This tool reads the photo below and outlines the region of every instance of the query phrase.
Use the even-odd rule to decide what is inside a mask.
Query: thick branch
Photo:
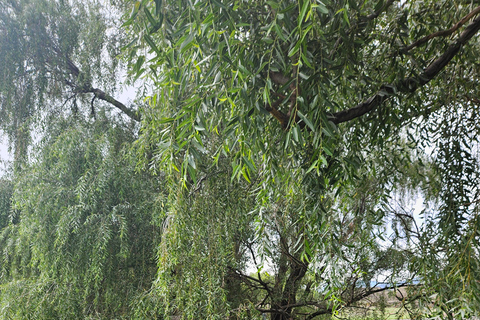
[[[289,116],[277,109],[280,104],[281,104],[282,100],[280,99],[274,103],[269,105],[265,105],[265,109],[275,118],[279,121],[283,129],[286,129],[288,125],[289,121]]]
[[[111,104],[120,110],[129,117],[134,120],[138,122],[141,120],[137,113],[133,111],[126,106],[125,105],[103,91],[99,89],[95,88],[91,88],[90,92],[94,93],[97,98],[101,100],[103,100]]]
[[[436,37],[445,37],[449,36],[459,29],[462,26],[480,12],[480,5],[473,10],[465,16],[451,28],[446,30],[443,30],[433,33],[418,40],[406,47],[401,50],[402,52],[406,52],[412,49],[413,48],[420,46],[424,44],[430,40]]]
[[[282,73],[278,72],[271,72],[269,73],[271,80],[272,78],[273,82],[279,85],[284,85],[288,83],[291,79],[283,75]]]
[[[313,313],[309,314],[306,318],[308,320],[310,320],[320,315],[331,314],[333,312],[333,308],[328,308],[326,309],[321,309]]]
[[[425,69],[423,73],[416,77],[410,77],[393,84],[394,85],[383,85],[380,90],[373,96],[362,102],[356,106],[350,109],[335,113],[330,115],[330,119],[333,123],[337,124],[349,121],[368,113],[373,110],[391,96],[395,91],[399,92],[408,93],[413,92],[420,87],[426,84],[436,76],[453,58],[460,50],[462,46],[468,42],[480,29],[480,17],[472,22],[459,37],[455,43],[450,46],[444,54],[434,61]]]
[[[137,113],[126,106],[122,103],[103,91],[97,88],[94,88],[90,86],[85,86],[80,89],[80,93],[93,93],[95,97],[108,103],[112,105],[117,108],[130,118],[138,122],[142,120]],[[80,73],[80,70],[73,62],[68,56],[65,56],[66,65],[71,73],[75,79],[79,77]],[[54,51],[58,54],[56,55],[62,56],[62,52],[57,48],[53,45]],[[65,81],[72,86],[76,86],[67,80]],[[92,105],[94,100],[92,99]]]
[[[296,308],[300,307],[313,306],[322,310],[329,310],[330,313],[332,311],[326,307],[326,304],[321,304],[317,301],[303,301],[297,303],[289,304],[281,306],[279,309],[271,308],[268,309],[264,308],[260,308],[257,304],[256,310],[257,310],[264,313],[279,313],[283,314],[287,313],[283,310],[288,309]]]

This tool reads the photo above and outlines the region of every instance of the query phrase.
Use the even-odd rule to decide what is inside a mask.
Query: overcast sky
[[[11,158],[8,151],[8,141],[6,136],[1,130],[0,132],[0,176],[2,176],[5,172],[5,161],[7,161],[11,159]]]

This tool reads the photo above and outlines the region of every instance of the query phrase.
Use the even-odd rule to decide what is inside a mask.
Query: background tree
[[[159,178],[135,171],[136,161],[130,151],[132,139],[131,133],[111,123],[99,113],[99,121],[93,122],[60,119],[38,146],[35,161],[23,168],[22,175],[16,177],[13,195],[13,207],[2,206],[2,227],[0,239],[2,249],[0,302],[2,318],[34,319],[61,319],[84,318],[106,319],[117,318],[131,319],[134,314],[131,308],[144,291],[149,289],[156,272],[155,249],[162,221],[162,191]],[[8,196],[8,189],[2,188],[2,195]],[[4,224],[4,217],[9,217],[9,221]]]
[[[114,7],[107,7],[99,1],[78,2],[74,1],[45,1],[1,0],[0,5],[0,62],[3,66],[0,72],[0,95],[2,128],[8,135],[10,141],[14,147],[14,158],[17,168],[25,161],[33,124],[46,115],[62,113],[75,113],[79,112],[95,114],[99,99],[106,102],[115,109],[135,120],[139,119],[135,109],[128,107],[113,97],[118,89],[119,55],[121,47],[124,43],[124,37],[118,22],[119,14]]]

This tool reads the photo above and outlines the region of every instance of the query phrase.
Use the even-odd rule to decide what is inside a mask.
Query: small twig
[[[472,202],[466,203],[461,204],[464,206],[468,206],[473,204],[480,203],[480,198],[475,200],[473,200]]]
[[[413,233],[414,234],[418,237],[420,237],[419,229],[415,219],[414,217],[406,213],[401,213],[394,211],[393,213],[401,220],[403,224],[405,229],[409,232]],[[417,231],[412,230],[409,228],[407,222],[403,219],[406,218],[410,219],[414,223],[416,230]],[[405,211],[403,208],[402,209]]]

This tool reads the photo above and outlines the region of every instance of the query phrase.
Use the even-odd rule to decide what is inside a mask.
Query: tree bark
[[[280,267],[277,275],[272,304],[272,311],[270,319],[273,320],[288,320],[293,319],[293,313],[297,300],[296,296],[301,282],[305,275],[308,268],[308,265],[302,262],[284,251],[282,251],[280,259]],[[284,284],[283,282],[286,276],[287,270],[289,272]],[[288,267],[287,265],[287,260],[290,260]]]

